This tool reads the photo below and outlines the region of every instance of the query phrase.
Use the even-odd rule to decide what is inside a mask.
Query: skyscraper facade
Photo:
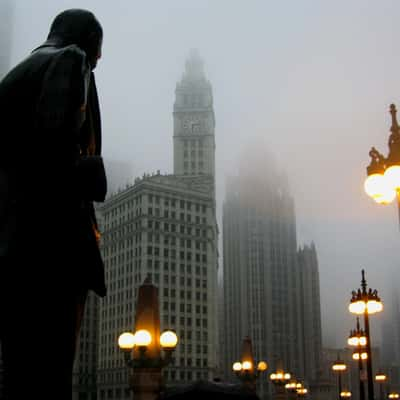
[[[73,391],[72,400],[80,400],[83,398],[87,400],[97,400],[97,367],[98,361],[99,309],[99,298],[94,293],[90,292],[85,305],[85,312],[81,329],[73,371]]]
[[[391,384],[392,390],[400,390],[400,293],[398,287],[394,287],[390,290],[388,298],[385,301],[385,308],[384,319],[382,329],[382,365],[387,373],[388,373]]]
[[[171,364],[164,372],[168,383],[182,383],[199,379],[212,379],[217,365],[216,353],[217,311],[217,247],[218,233],[215,212],[215,174],[214,115],[212,107],[211,85],[205,79],[201,58],[194,51],[188,59],[183,80],[177,85],[174,109],[174,175],[148,174],[136,179],[133,185],[113,195],[99,209],[102,219],[102,251],[105,261],[108,296],[102,300],[100,311],[100,330],[98,392],[99,399],[130,399],[128,374],[123,357],[117,346],[118,335],[125,331],[134,329],[135,305],[139,287],[148,275],[158,289],[160,308],[161,329],[174,329],[180,339]]]
[[[298,250],[298,269],[300,276],[301,312],[301,322],[303,330],[303,341],[304,339],[303,350],[305,355],[304,360],[304,376],[310,385],[318,382],[322,374],[322,362],[321,358],[322,346],[322,334],[321,321],[320,298],[319,266],[315,244],[311,242],[311,246],[305,245]]]
[[[297,250],[296,227],[294,202],[289,190],[287,179],[277,171],[273,164],[264,159],[259,166],[253,164],[259,150],[254,150],[253,158],[247,157],[247,164],[245,168],[241,168],[239,174],[228,183],[223,208],[223,307],[221,328],[222,346],[222,364],[226,379],[232,379],[231,367],[240,355],[240,347],[244,337],[249,335],[252,340],[255,360],[267,360],[272,370],[280,365],[299,379],[309,379],[309,371],[319,367],[310,367],[306,361],[306,346],[313,347],[304,336],[315,329],[312,337],[321,338],[319,308],[308,303],[319,302],[318,269],[315,256],[315,250],[304,250],[299,257]],[[306,308],[315,309],[315,326],[304,328],[304,318]],[[264,397],[272,390],[266,379],[260,381],[259,394]],[[318,296],[313,299],[304,292],[312,288]]]

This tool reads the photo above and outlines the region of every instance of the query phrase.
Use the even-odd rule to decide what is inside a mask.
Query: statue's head
[[[65,46],[74,44],[81,48],[86,54],[92,69],[96,68],[97,61],[101,56],[101,52],[103,33],[102,27],[92,12],[81,9],[69,9],[62,12],[56,16],[51,25],[48,40],[52,40],[58,45]]]

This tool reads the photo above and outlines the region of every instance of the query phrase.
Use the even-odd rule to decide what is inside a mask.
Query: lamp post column
[[[155,400],[158,396],[163,385],[162,368],[144,368],[138,367],[134,369],[134,372],[131,376],[131,385],[133,392],[133,398],[136,400]]]
[[[341,400],[342,384],[341,376],[341,372],[338,372],[338,400]]]
[[[372,363],[371,340],[369,322],[369,318],[368,309],[369,308],[365,307],[364,316],[364,322],[365,326],[364,327],[367,340],[366,346],[367,354],[367,361],[366,359],[367,366],[367,370],[368,392],[368,400],[374,400],[374,389],[373,380]],[[364,270],[362,270],[362,281],[361,283],[363,299],[367,299],[368,295],[366,289],[367,284],[366,283]]]
[[[369,325],[369,318],[368,311],[365,311],[364,313],[365,331],[367,339],[366,349],[368,354],[367,359],[367,370],[368,392],[368,399],[370,400],[374,400],[374,390],[373,381],[372,362],[371,341]]]
[[[363,369],[362,362],[362,357],[360,356],[358,361],[359,375],[359,386],[360,400],[365,400],[365,391],[362,373]],[[362,355],[361,354],[362,348],[360,344],[358,346],[358,350],[359,354]]]

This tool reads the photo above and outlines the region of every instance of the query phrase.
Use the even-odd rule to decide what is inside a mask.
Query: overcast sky
[[[219,209],[223,201],[225,176],[235,171],[240,149],[247,143],[260,143],[274,153],[282,167],[286,169],[296,204],[299,246],[314,240],[319,255],[324,345],[345,346],[345,340],[354,323],[347,310],[351,290],[359,287],[362,267],[366,269],[368,283],[379,291],[383,299],[388,298],[390,285],[400,285],[399,262],[400,235],[395,204],[379,207],[363,193],[369,148],[374,145],[386,155],[390,124],[389,104],[394,102],[400,109],[400,23],[400,0],[295,0],[291,1],[245,0],[176,1],[92,0],[13,0],[15,7],[15,22],[11,62],[15,64],[46,38],[52,18],[65,8],[77,7],[91,9],[104,27],[103,57],[96,71],[103,121],[103,153],[106,158],[131,163],[135,176],[160,169],[162,173],[172,173],[172,114],[175,85],[182,75],[185,61],[191,48],[197,48],[204,60],[206,74],[213,88],[216,123],[216,155]],[[372,317],[373,334],[377,337],[381,316]]]

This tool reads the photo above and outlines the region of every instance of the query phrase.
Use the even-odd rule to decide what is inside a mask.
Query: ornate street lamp
[[[296,398],[299,394],[299,391],[302,391],[303,387],[303,384],[299,381],[295,380],[297,379],[292,378],[289,382],[285,384],[285,389],[291,394],[295,395]]]
[[[139,288],[135,319],[135,324],[136,330],[134,333],[128,332],[122,333],[118,339],[118,344],[124,355],[126,365],[132,369],[131,384],[133,391],[134,400],[152,400],[157,398],[163,387],[162,372],[162,368],[169,364],[171,360],[172,353],[176,346],[178,341],[177,335],[171,330],[166,330],[160,336],[160,323],[159,314],[158,291],[156,287],[152,284],[148,276]],[[160,354],[163,349],[164,355]]]
[[[297,390],[297,396],[300,398],[302,398],[307,395],[308,391],[308,389],[304,387],[303,387]]]
[[[396,400],[400,398],[400,397],[399,393],[394,392],[390,392],[392,393],[389,393],[388,398],[392,400]]]
[[[285,393],[285,385],[289,382],[291,378],[291,374],[285,371],[284,371],[282,367],[278,365],[278,367],[276,371],[270,374],[270,377],[269,377],[275,388],[275,397],[274,395],[275,400],[285,399],[286,398]]]
[[[341,374],[347,369],[347,365],[341,360],[340,361],[339,354],[337,359],[332,366],[332,370],[338,375],[338,396],[339,400],[341,400],[342,384],[341,378]]]
[[[367,177],[364,184],[364,188],[367,194],[380,204],[389,204],[397,197],[399,216],[399,229],[400,227],[400,129],[396,115],[397,111],[395,105],[391,103],[390,110],[392,121],[391,132],[388,143],[389,149],[388,157],[386,158],[373,146],[369,153],[371,160],[370,164],[367,168]]]
[[[265,361],[259,361],[256,367],[252,349],[252,344],[251,340],[248,336],[244,338],[242,346],[241,360],[233,363],[232,368],[234,372],[243,384],[245,386],[249,388],[255,392],[256,388],[256,382],[261,373],[267,370],[268,366]]]
[[[384,400],[385,399],[384,392],[384,385],[387,381],[387,375],[382,372],[377,372],[375,376],[375,381],[378,383],[380,390],[379,389],[380,395],[380,400]]]
[[[347,399],[351,397],[352,395],[352,393],[348,390],[342,390],[340,394],[340,397],[343,399]]]
[[[360,400],[365,400],[365,394],[364,385],[362,377],[362,371],[363,369],[362,360],[367,358],[368,355],[366,351],[364,351],[367,341],[367,338],[365,333],[360,327],[359,321],[359,317],[357,317],[357,322],[356,329],[350,331],[350,334],[348,340],[348,345],[353,347],[357,350],[352,355],[353,359],[358,360],[359,378],[359,382]]]
[[[383,305],[376,289],[372,291],[372,289],[367,289],[367,283],[365,279],[365,271],[362,270],[361,288],[356,291],[352,291],[352,295],[349,306],[349,312],[360,315],[364,314],[364,319],[365,327],[364,325],[366,340],[366,351],[367,355],[365,357],[367,364],[368,396],[369,400],[374,400],[374,395],[372,367],[371,339],[369,325],[369,315],[383,311]],[[359,357],[363,358],[360,354]]]

